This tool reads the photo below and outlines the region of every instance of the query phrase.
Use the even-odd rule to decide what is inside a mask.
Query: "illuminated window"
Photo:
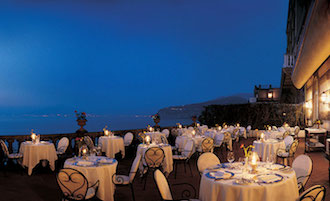
[[[268,92],[268,97],[269,99],[273,98],[273,92]]]

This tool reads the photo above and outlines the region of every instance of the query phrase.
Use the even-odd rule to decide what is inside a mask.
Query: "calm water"
[[[32,128],[39,134],[47,134],[68,133],[72,133],[76,131],[79,127],[74,116],[70,116],[60,115],[62,116],[37,115],[31,116],[33,115],[19,116],[4,116],[0,117],[0,135],[22,135],[29,134]],[[142,128],[146,128],[148,124],[154,125],[154,123],[150,116],[146,115],[119,115],[117,116],[98,116],[88,117],[88,121],[85,127],[89,132],[103,131],[102,130],[106,124],[112,130],[133,129]],[[189,119],[176,119],[174,120],[161,120],[160,126],[174,126],[178,123],[184,124],[190,124],[193,122]]]

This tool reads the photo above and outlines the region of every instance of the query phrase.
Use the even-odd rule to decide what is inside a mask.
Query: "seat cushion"
[[[129,183],[129,176],[123,175],[116,175],[116,179],[115,179],[114,183],[118,185],[128,185]]]
[[[95,192],[96,193],[94,188],[90,187],[92,188],[88,188],[85,199],[89,199],[95,196]]]
[[[278,153],[278,156],[281,157],[288,157],[289,155],[289,153],[288,152],[284,152],[282,153]]]
[[[187,157],[180,155],[173,155],[172,158],[173,156],[173,160],[183,160],[187,159]]]
[[[20,153],[11,153],[13,154],[9,154],[8,157],[9,158],[14,159],[21,158],[24,156]]]

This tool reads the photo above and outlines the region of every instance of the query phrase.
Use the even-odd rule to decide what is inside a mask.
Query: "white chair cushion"
[[[85,199],[89,199],[93,197],[95,194],[95,189],[93,188],[89,188],[87,191]]]
[[[287,152],[283,152],[285,153],[279,153],[278,156],[283,157],[288,157],[289,155],[289,153]]]
[[[117,184],[125,185],[129,184],[129,176],[123,175],[117,175],[115,176],[121,178],[119,179],[118,180],[121,182],[115,182],[117,181],[117,178],[114,183]]]
[[[13,154],[9,154],[8,157],[9,158],[14,159],[21,158],[24,156],[20,153],[11,153]]]
[[[174,155],[172,156],[174,160],[183,160],[187,159],[187,157],[180,155]]]

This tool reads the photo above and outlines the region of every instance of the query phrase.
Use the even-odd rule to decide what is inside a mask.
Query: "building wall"
[[[305,114],[308,125],[312,126],[313,122],[318,119],[322,119],[323,123],[322,127],[327,128],[325,129],[330,130],[330,117],[329,113],[330,109],[330,100],[329,102],[330,96],[330,59],[328,58],[318,70],[314,74],[307,82],[304,87],[305,89]],[[322,93],[326,94],[327,100],[323,102],[321,99]]]

